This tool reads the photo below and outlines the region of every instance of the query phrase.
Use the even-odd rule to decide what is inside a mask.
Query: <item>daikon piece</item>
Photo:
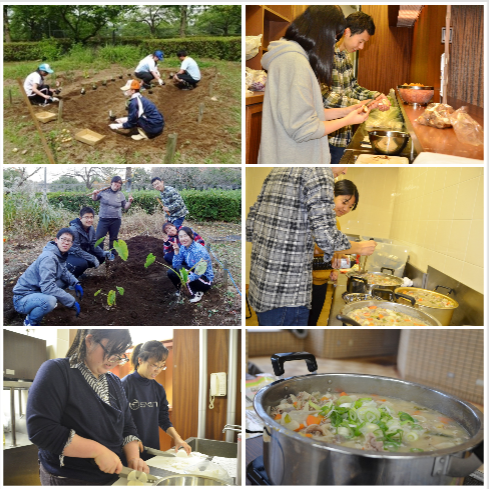
[[[141,474],[138,479],[140,482],[145,483],[147,482],[148,478],[146,473],[142,472],[141,473]]]
[[[128,474],[127,479],[128,481],[132,481],[137,480],[137,472],[138,471],[134,470]]]

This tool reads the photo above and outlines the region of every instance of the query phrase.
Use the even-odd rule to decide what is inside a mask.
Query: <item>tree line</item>
[[[90,39],[97,36],[105,38],[131,37],[152,38],[163,38],[197,36],[232,36],[241,34],[241,5],[154,5],[146,6],[110,5],[3,5],[4,29],[4,42],[25,41],[37,41],[50,38],[68,38],[77,43],[83,44]]]

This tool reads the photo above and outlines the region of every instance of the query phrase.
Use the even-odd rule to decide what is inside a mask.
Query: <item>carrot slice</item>
[[[274,419],[277,420],[281,419],[282,418],[282,414],[276,414]]]
[[[343,396],[348,396],[348,394],[347,393],[343,391],[343,393],[342,391],[339,395],[340,397]]]
[[[440,422],[441,422],[445,424],[451,423],[452,421],[452,419],[445,417],[440,417]]]
[[[421,411],[417,410],[412,413],[414,415],[420,415],[421,413]]]
[[[322,422],[323,417],[321,416],[308,415],[306,419],[306,423],[308,426],[314,424],[320,424],[321,420]]]
[[[307,433],[303,436],[307,437],[312,438],[312,434],[308,433]]]
[[[297,431],[299,431],[304,428],[305,428],[304,424],[301,423],[299,427],[293,431],[299,432]]]
[[[370,309],[375,309],[378,307],[373,305],[368,307]]]

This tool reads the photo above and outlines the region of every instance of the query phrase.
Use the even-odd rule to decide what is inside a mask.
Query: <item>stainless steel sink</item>
[[[197,451],[206,455],[211,456],[216,456],[230,458],[237,458],[237,443],[205,439],[195,437],[191,437],[185,440],[189,444],[193,451]]]

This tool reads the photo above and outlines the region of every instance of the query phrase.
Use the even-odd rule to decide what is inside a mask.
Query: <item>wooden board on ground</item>
[[[106,136],[100,134],[93,131],[89,129],[85,129],[80,131],[74,135],[75,139],[81,142],[85,143],[89,145],[94,146],[101,142]]]
[[[46,111],[42,111],[42,112],[35,113],[36,118],[42,123],[46,123],[56,119],[57,118],[57,114],[50,112]]]
[[[357,157],[356,164],[409,164],[409,161],[407,157],[392,156],[382,155],[362,154]]]

